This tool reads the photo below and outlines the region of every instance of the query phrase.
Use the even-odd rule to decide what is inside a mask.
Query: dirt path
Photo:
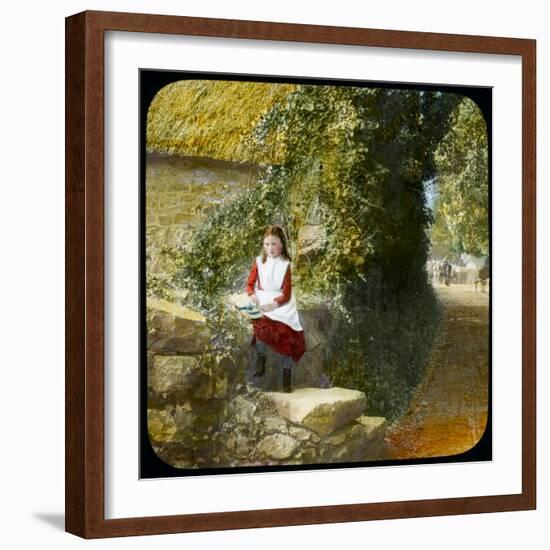
[[[455,285],[436,289],[444,310],[440,333],[437,338],[424,380],[419,387],[406,415],[389,428],[386,439],[388,450],[388,458],[421,458],[447,456],[462,453],[473,447],[483,434],[487,422],[488,400],[489,304],[488,293],[473,290],[470,285]]]

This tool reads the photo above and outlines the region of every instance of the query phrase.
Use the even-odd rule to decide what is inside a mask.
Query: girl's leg
[[[260,340],[256,338],[255,345],[254,365],[254,369],[253,376],[258,377],[265,375],[266,357],[267,348],[265,343]]]
[[[282,355],[282,365],[283,387],[283,392],[288,393],[292,392],[292,370],[293,362],[291,356]]]

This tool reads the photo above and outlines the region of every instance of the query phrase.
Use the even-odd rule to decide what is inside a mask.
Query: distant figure
[[[446,258],[442,264],[443,278],[446,286],[450,286],[450,283],[452,271],[452,265]]]

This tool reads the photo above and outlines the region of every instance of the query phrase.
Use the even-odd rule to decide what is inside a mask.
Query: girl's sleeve
[[[255,290],[255,284],[257,280],[258,276],[257,264],[255,260],[254,262],[248,278],[246,290],[247,294],[250,295],[254,294]]]
[[[291,270],[289,265],[285,274],[282,287],[282,294],[274,298],[274,301],[280,306],[286,303],[290,300],[292,287],[291,278]]]

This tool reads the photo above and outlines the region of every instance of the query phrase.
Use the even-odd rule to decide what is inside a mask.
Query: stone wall
[[[280,356],[274,353],[268,354],[267,375],[260,380],[251,380],[251,325],[245,318],[241,319],[244,337],[223,360],[214,351],[216,337],[205,318],[197,312],[173,302],[185,298],[174,292],[170,299],[147,297],[148,365],[148,430],[153,449],[167,463],[180,468],[309,463],[362,460],[379,456],[385,423],[383,419],[369,419],[363,416],[365,405],[363,399],[336,409],[331,402],[331,382],[325,374],[328,354],[327,338],[337,328],[329,309],[324,303],[300,308],[300,316],[306,337],[306,353],[292,371],[293,397],[307,407],[321,398],[321,409],[328,412],[330,430],[320,430],[309,422],[285,412],[277,393],[281,386]],[[206,218],[210,206],[226,201],[256,184],[259,175],[257,166],[243,165],[203,158],[148,155],[146,166],[146,230],[147,276],[167,281],[176,269],[170,254],[164,254],[163,249],[181,249],[193,230]],[[327,238],[313,207],[307,223],[300,231],[297,241],[297,265],[306,264],[322,252]],[[345,422],[335,422],[341,415],[342,407],[346,408]],[[314,389],[316,397],[306,393]]]
[[[385,419],[364,417],[365,396],[359,392],[339,388],[294,390],[291,394],[278,393],[266,393],[248,388],[246,392],[238,395],[227,404],[221,429],[214,435],[214,466],[249,466],[314,464],[374,460],[384,456],[384,435],[386,426]],[[295,408],[300,406],[309,413],[300,417],[285,413],[280,409],[290,402]],[[316,422],[311,422],[311,416],[316,417]]]
[[[238,377],[237,364],[228,360],[217,361],[210,348],[212,334],[204,317],[191,309],[160,299],[149,298],[147,302],[148,352],[147,376],[148,396],[148,429],[150,440],[155,451],[164,461],[176,467],[199,467],[210,459],[210,438],[217,429],[227,401],[234,392]]]
[[[169,156],[148,153],[146,167],[146,232],[147,274],[167,277],[173,273],[174,268],[169,257],[161,253],[164,247],[179,249],[184,245],[192,230],[204,220],[208,207],[227,200],[242,191],[256,184],[258,177],[258,166],[239,164],[204,158]]]
[[[170,465],[180,468],[252,466],[286,464],[308,464],[373,460],[383,456],[385,419],[364,416],[366,398],[363,393],[340,388],[304,387],[309,379],[314,384],[322,380],[325,335],[329,333],[332,321],[326,308],[322,306],[305,311],[302,319],[309,334],[310,355],[303,367],[303,373],[295,372],[295,379],[304,383],[290,394],[262,390],[249,383],[248,342],[243,342],[233,357],[216,360],[211,348],[212,335],[204,317],[188,308],[162,300],[148,299],[148,431],[153,448],[159,457]]]

